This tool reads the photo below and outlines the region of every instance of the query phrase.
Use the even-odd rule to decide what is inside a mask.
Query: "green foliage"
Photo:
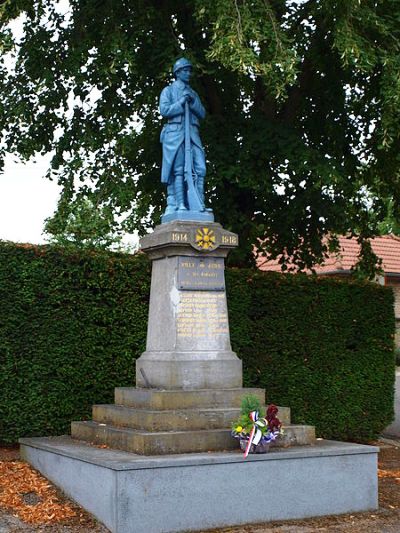
[[[244,415],[248,416],[250,412],[255,411],[259,412],[261,417],[262,408],[261,404],[257,396],[253,395],[247,395],[242,399],[241,406],[241,414]]]
[[[393,416],[394,372],[394,328],[393,295],[390,289],[369,282],[349,281],[300,275],[287,275],[239,270],[227,270],[228,300],[232,346],[243,361],[245,386],[266,388],[267,403],[291,407],[294,423],[315,425],[319,436],[335,439],[365,441],[375,438],[391,421]]]
[[[91,405],[96,402],[112,403],[114,386],[133,385],[135,378],[134,360],[145,349],[147,311],[150,277],[149,265],[142,255],[131,256],[98,252],[68,251],[55,247],[27,247],[2,242],[0,246],[0,297],[2,302],[0,324],[0,441],[11,442],[22,436],[49,435],[69,432],[69,421],[90,417]]]
[[[259,237],[266,243],[266,252],[273,257],[283,254],[282,265],[290,255],[301,270],[321,261],[329,245],[323,242],[324,235],[356,233],[363,242],[377,232],[388,211],[388,200],[397,225],[400,221],[400,23],[400,3],[396,0],[309,0],[300,2],[277,0],[197,0],[177,1],[70,0],[66,15],[55,0],[9,0],[0,5],[0,128],[3,142],[0,146],[0,164],[6,150],[26,159],[36,154],[54,152],[50,173],[63,186],[65,198],[71,201],[78,191],[89,196],[97,206],[107,205],[115,215],[114,223],[131,232],[136,229],[143,233],[160,220],[166,190],[160,184],[161,149],[158,141],[162,122],[157,110],[159,92],[171,78],[171,65],[183,52],[195,65],[194,87],[204,101],[208,114],[201,131],[208,157],[208,195],[217,218],[226,228],[241,234],[241,247],[229,259],[235,265],[253,261],[252,247]],[[15,43],[6,25],[20,15],[25,24],[21,41]],[[15,70],[5,67],[7,53],[15,54]]]
[[[353,277],[361,279],[367,279],[371,280],[375,279],[377,274],[383,274],[382,263],[382,259],[377,256],[374,252],[371,245],[371,241],[366,241],[362,240],[359,240],[360,244],[360,250],[357,263],[351,267]]]
[[[66,248],[70,247],[84,249],[99,249],[106,250],[111,248],[115,250],[122,246],[121,242],[123,238],[117,233],[113,232],[113,215],[112,210],[106,206],[97,207],[93,202],[86,198],[77,198],[70,202],[66,201],[63,197],[59,200],[58,209],[52,218],[46,219],[45,229],[49,242]]]
[[[388,201],[386,204],[387,208],[387,214],[385,218],[379,225],[379,229],[382,234],[392,234],[400,236],[400,217],[395,215],[394,209],[394,205],[392,201]]]
[[[232,424],[232,428],[237,434],[243,433],[248,435],[251,431],[254,424],[252,420],[250,419],[249,414],[254,411],[258,412],[260,417],[266,416],[263,407],[257,396],[253,395],[247,395],[242,399],[241,406],[241,412],[240,417]],[[267,431],[267,427],[260,427],[264,435]],[[238,431],[238,427],[243,428]]]
[[[90,418],[91,404],[112,403],[114,386],[135,386],[135,360],[145,348],[150,277],[150,266],[145,256],[140,254],[134,256],[81,250],[64,250],[56,246],[36,247],[0,242],[0,430],[0,442],[14,442],[18,437],[68,433],[70,421]],[[244,385],[267,388],[267,403],[291,407],[294,422],[315,424],[319,436],[349,440],[367,440],[375,437],[392,419],[394,368],[393,339],[394,332],[393,295],[390,289],[365,282],[349,282],[298,275],[265,274],[247,270],[230,269],[226,272],[232,346],[244,363]]]
[[[283,16],[284,7],[264,1],[240,2],[236,1],[230,2],[231,10],[226,0],[216,0],[205,9],[204,2],[198,2],[199,6],[197,14],[200,20],[211,29],[210,47],[207,53],[207,58],[212,61],[218,61],[229,70],[248,76],[258,77],[263,83],[270,96],[284,100],[287,96],[287,88],[295,83],[298,65],[300,61],[290,34],[286,32],[279,19]]]

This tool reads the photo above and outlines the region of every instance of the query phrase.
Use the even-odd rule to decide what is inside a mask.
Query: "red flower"
[[[282,424],[280,420],[277,417],[278,409],[276,405],[272,404],[267,407],[266,418],[267,419],[270,431],[277,431],[281,428]]]

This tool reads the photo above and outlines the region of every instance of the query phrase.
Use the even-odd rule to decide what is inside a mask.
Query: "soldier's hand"
[[[185,93],[180,99],[179,101],[182,106],[184,106],[186,103],[191,101],[191,98],[189,94],[187,93]]]
[[[191,91],[187,90],[185,90],[183,94],[185,94],[183,95],[189,99],[187,100],[190,104],[194,99],[194,97]]]

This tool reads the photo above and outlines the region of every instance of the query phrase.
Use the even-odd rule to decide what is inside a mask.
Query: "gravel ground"
[[[361,513],[352,515],[332,516],[296,521],[262,524],[256,524],[245,526],[208,530],[207,533],[301,533],[324,532],[369,533],[400,533],[400,440],[393,440],[383,439],[377,443],[381,448],[379,459],[380,476],[379,481],[379,510],[375,512]],[[97,522],[89,515],[77,506],[72,504],[76,510],[76,516],[59,523],[51,523],[47,525],[30,525],[22,521],[14,514],[12,509],[6,509],[0,506],[0,533],[107,533],[109,530]],[[18,449],[0,448],[0,461],[15,461],[19,459]],[[26,504],[35,505],[35,494],[30,492],[26,499]],[[60,500],[71,504],[65,497],[58,493]]]

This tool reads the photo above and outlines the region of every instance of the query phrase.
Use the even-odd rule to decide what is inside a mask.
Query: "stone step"
[[[316,442],[315,427],[310,425],[299,425],[292,424],[288,425],[284,425],[283,428],[284,433],[275,441],[270,446],[279,448],[286,447],[298,446],[311,445]]]
[[[72,438],[96,444],[105,445],[111,448],[135,453],[141,455],[155,455],[176,454],[196,452],[219,451],[235,449],[237,444],[230,434],[229,430],[216,429],[212,430],[189,431],[151,432],[127,428],[119,428],[89,421],[85,422],[71,422],[71,434]]]
[[[189,431],[151,432],[128,428],[120,428],[91,421],[71,423],[71,434],[72,438],[85,441],[99,445],[105,445],[111,448],[128,451],[141,455],[158,455],[188,453],[198,453],[212,451],[218,451],[238,449],[238,441],[232,437],[229,429],[216,429]],[[302,426],[290,425],[285,428],[285,434],[281,441],[273,444],[277,447],[285,447],[293,444],[300,445],[313,444],[316,440],[313,426]]]
[[[118,405],[93,405],[93,421],[119,427],[128,427],[134,429],[142,429],[148,431],[185,431],[211,429],[225,429],[230,428],[232,424],[240,415],[240,408],[209,408],[166,410],[159,410],[139,409]],[[290,423],[290,408],[279,408],[278,416],[284,425]]]
[[[169,410],[199,408],[240,407],[241,403],[243,397],[251,394],[257,396],[263,405],[265,402],[265,390],[258,388],[205,389],[191,390],[166,390],[128,387],[117,387],[115,390],[115,403],[129,407],[143,408],[155,410]]]
[[[118,405],[93,405],[93,420],[97,422],[119,427],[126,427],[134,429],[140,429],[148,431],[180,431],[229,428],[234,420],[240,415],[240,409],[233,408],[170,410],[158,410],[136,409]]]

